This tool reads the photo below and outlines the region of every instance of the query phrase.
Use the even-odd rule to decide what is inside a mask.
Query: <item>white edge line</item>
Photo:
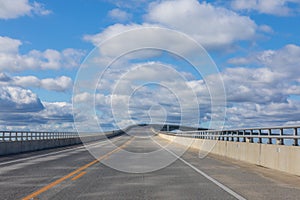
[[[208,175],[191,164],[189,163],[185,160],[179,157],[177,158],[187,165],[206,178],[221,188],[225,191],[230,194],[236,198],[240,200],[245,200],[247,199],[243,197],[226,186],[216,180]]]
[[[204,172],[199,169],[191,164],[168,149],[167,149],[163,146],[161,144],[157,143],[158,144],[163,148],[174,156],[185,164],[187,165],[200,174],[218,186],[231,195],[240,200],[245,200],[247,199],[232,190],[226,186],[219,182],[215,179],[211,177]]]

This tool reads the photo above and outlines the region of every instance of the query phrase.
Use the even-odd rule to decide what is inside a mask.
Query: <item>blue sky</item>
[[[219,120],[223,118],[225,127],[241,127],[290,125],[299,124],[300,120],[300,5],[300,0],[276,0],[272,1],[254,0],[207,1],[183,0],[138,1],[86,0],[48,1],[42,0],[0,0],[0,129],[5,130],[73,130],[79,126],[84,130],[95,130],[94,125],[98,124],[109,128],[126,126],[132,123],[153,122],[183,123],[189,125],[210,126],[214,117]],[[90,62],[91,57],[118,56],[118,51],[110,47],[97,47],[103,53],[87,57],[97,45],[112,36],[129,30],[149,27],[160,27],[182,32],[203,46],[220,71],[214,70],[212,74],[202,77],[185,61],[166,52],[145,50],[131,55],[132,59],[122,58],[107,71],[103,79],[99,83],[99,77],[83,77],[88,81],[94,86],[83,91],[78,88],[73,89],[84,70],[80,66]],[[134,35],[128,40],[116,44],[120,50],[134,44],[138,46],[145,40],[155,43],[166,45],[169,38],[163,33],[159,35]],[[215,82],[213,90],[219,90],[224,87],[226,98],[223,108],[219,105],[214,108],[219,113],[212,113],[210,95],[207,89],[209,81]],[[163,84],[176,90],[175,95],[164,89]],[[158,83],[162,86],[138,86],[150,82]],[[122,101],[129,102],[129,110],[125,112],[123,106]],[[178,47],[180,51],[187,47],[178,40]],[[215,86],[220,76],[224,85]],[[187,103],[189,96],[196,96]],[[178,103],[177,98],[186,98]],[[169,76],[176,71],[180,76],[175,75]],[[91,92],[92,88],[96,88],[96,93]],[[117,86],[118,94],[113,93]],[[104,69],[93,68],[99,72]],[[74,115],[77,126],[73,124]],[[137,91],[130,97],[131,91]],[[96,111],[96,120],[92,108]],[[72,97],[76,105],[72,105]],[[187,121],[181,121],[185,116]],[[104,52],[111,53],[104,56]]]

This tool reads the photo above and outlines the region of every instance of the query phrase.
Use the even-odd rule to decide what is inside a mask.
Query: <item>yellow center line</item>
[[[124,143],[124,144],[117,148],[104,155],[93,161],[85,165],[70,173],[49,184],[40,189],[25,197],[21,200],[28,200],[32,199],[40,194],[45,192],[55,186],[59,184],[67,179],[84,170],[93,165],[115,153],[119,151],[130,143],[134,138],[131,138],[130,140]]]
[[[71,179],[73,181],[74,181],[78,179],[87,173],[88,172],[84,171],[80,173],[76,176]]]

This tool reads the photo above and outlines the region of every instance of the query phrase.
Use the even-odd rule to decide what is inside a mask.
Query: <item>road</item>
[[[210,155],[201,160],[198,156],[198,152],[192,149],[185,151],[182,146],[171,143],[157,136],[147,127],[137,127],[128,132],[128,134],[108,140],[87,144],[87,149],[83,146],[77,146],[37,152],[0,158],[0,199],[133,199],[300,199],[300,177],[290,175],[253,165],[241,163]],[[147,159],[149,154],[155,158]],[[185,153],[179,158],[181,151]],[[168,163],[168,159],[172,161],[172,157],[174,162]],[[156,152],[153,156],[150,152]],[[146,157],[147,161],[142,159]]]

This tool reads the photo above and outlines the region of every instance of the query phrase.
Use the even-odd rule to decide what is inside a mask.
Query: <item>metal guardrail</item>
[[[289,140],[292,146],[299,146],[300,135],[298,135],[300,126],[283,126],[281,127],[267,127],[234,129],[222,130],[212,130],[190,131],[185,131],[173,133],[171,132],[162,132],[165,134],[174,135],[184,137],[190,137],[204,139],[241,142],[260,143],[274,144],[285,145]]]
[[[77,132],[42,132],[22,131],[0,131],[0,142],[22,141],[39,140],[46,140],[61,139],[74,138],[78,138],[79,136]]]

